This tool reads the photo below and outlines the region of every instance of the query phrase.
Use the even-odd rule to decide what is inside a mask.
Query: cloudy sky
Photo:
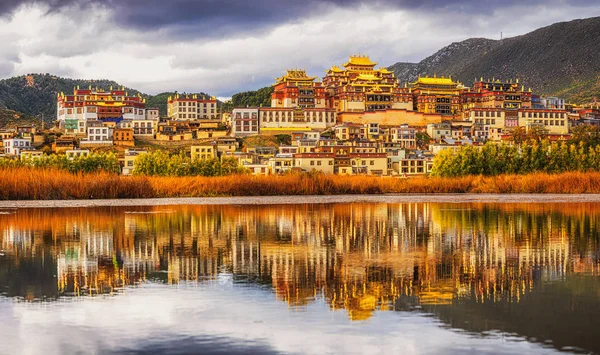
[[[325,69],[334,64],[343,64],[349,54],[357,53],[369,54],[372,59],[386,66],[399,61],[419,61],[444,46],[471,37],[499,38],[501,30],[505,36],[519,35],[555,22],[600,15],[600,7],[595,0],[506,0],[500,1],[414,0],[137,0],[0,0],[0,78],[37,72],[76,78],[97,79],[111,79],[151,94],[167,91],[208,92],[223,98],[240,91],[255,89],[269,84],[287,68],[306,68],[311,75],[323,76]]]

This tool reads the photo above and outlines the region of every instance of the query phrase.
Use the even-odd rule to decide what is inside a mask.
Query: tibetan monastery
[[[58,94],[57,101],[57,120],[60,125],[78,133],[84,133],[87,121],[94,120],[119,119],[132,120],[145,118],[145,110],[146,100],[139,95],[131,96],[122,88],[119,90],[113,90],[112,86],[108,92],[97,88],[93,89],[90,87],[84,90],[76,87],[72,95],[66,95],[62,92]]]
[[[357,55],[350,57],[349,61],[342,68],[334,66],[329,70],[323,80],[328,100],[328,107],[334,108],[339,112],[366,112],[390,109],[400,109],[413,110],[412,98],[407,89],[401,88],[393,73],[385,68],[375,69],[377,63],[373,62],[366,56]]]
[[[532,109],[532,93],[531,89],[526,90],[524,86],[519,85],[519,79],[502,82],[495,79],[484,81],[482,77],[480,80],[475,82],[473,88],[465,91],[462,96],[462,109],[467,110],[473,108],[501,108],[511,110],[522,109]]]
[[[219,114],[217,108],[217,101],[215,97],[212,97],[208,99],[197,95],[198,94],[186,95],[177,94],[168,98],[167,106],[168,116],[170,119],[183,120],[210,119],[219,119]]]
[[[271,107],[282,108],[325,108],[326,104],[324,88],[320,82],[315,82],[316,77],[311,77],[307,76],[306,71],[299,69],[287,70],[285,75],[276,79],[274,86],[274,91],[271,98]]]
[[[452,116],[460,113],[461,105],[461,93],[465,87],[460,83],[453,81],[451,77],[427,77],[419,77],[417,81],[410,84],[411,92],[413,96],[414,110],[420,112],[427,114],[435,114],[448,115]]]

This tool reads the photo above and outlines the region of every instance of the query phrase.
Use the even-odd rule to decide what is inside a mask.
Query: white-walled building
[[[158,108],[147,108],[146,111],[146,119],[148,120],[159,121],[160,119],[160,112]]]
[[[196,94],[188,95],[184,95],[176,94],[176,95],[168,98],[168,116],[170,119],[181,120],[212,119],[218,119],[219,117],[217,106],[217,101],[215,97],[211,97],[210,99],[204,99]]]
[[[563,99],[556,97],[544,97],[546,98],[541,98],[541,102],[545,109],[553,109],[564,110],[565,108],[565,104],[564,99]]]
[[[87,133],[86,138],[81,140],[79,144],[86,145],[108,145],[113,143],[113,129],[104,125],[99,121],[91,121],[87,123]]]
[[[4,154],[8,155],[12,155],[19,156],[22,150],[27,150],[32,148],[32,144],[31,138],[12,138],[3,140]]]
[[[132,96],[122,88],[121,90],[110,90],[106,91],[99,88],[82,90],[77,87],[70,96],[63,93],[59,93],[57,99],[57,120],[60,126],[64,128],[69,133],[85,134],[86,130],[85,123],[89,121],[109,119],[120,119],[129,120],[146,118],[145,101],[140,95]]]
[[[232,135],[236,136],[251,135],[255,135],[259,134],[259,108],[236,108],[232,110],[231,121],[231,127]]]
[[[390,128],[389,132],[390,138],[390,142],[399,143],[402,148],[411,149],[416,149],[416,129],[406,126],[402,126],[400,127],[396,127]]]

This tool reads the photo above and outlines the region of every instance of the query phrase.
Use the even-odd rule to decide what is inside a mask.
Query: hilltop
[[[63,78],[48,74],[30,74],[2,80],[0,80],[0,107],[16,111],[29,116],[37,116],[43,114],[52,119],[56,116],[56,97],[59,92],[71,93],[75,87],[88,88],[89,86],[96,87],[107,90],[112,86],[114,88],[119,88],[123,85],[111,80],[87,80]],[[131,88],[124,88],[131,94],[137,95],[140,92]]]
[[[94,80],[73,79],[60,77],[49,74],[31,74],[0,80],[0,127],[19,123],[40,121],[43,113],[46,122],[53,122],[56,118],[56,99],[58,92],[72,93],[74,88],[78,86],[82,89],[92,87],[107,90],[111,88],[120,88],[124,86],[115,81],[106,79]],[[168,97],[177,93],[169,92],[153,95],[149,95],[132,88],[125,87],[126,91],[131,95],[141,94],[147,101],[147,107],[158,107],[162,115],[166,115]],[[205,93],[198,93],[203,97],[210,97]]]
[[[528,87],[532,88],[536,93],[548,95],[557,95],[576,103],[587,103],[600,94],[600,61],[597,56],[600,51],[600,17],[557,23],[520,36],[498,40],[479,38],[473,38],[460,42],[453,43],[418,63],[399,62],[389,67],[401,81],[415,81],[419,75],[449,75],[469,86],[480,77],[504,80],[518,78]]]

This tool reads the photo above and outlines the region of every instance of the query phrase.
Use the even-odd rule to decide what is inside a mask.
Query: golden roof
[[[317,78],[315,77],[311,77],[307,76],[306,71],[302,69],[287,69],[285,75],[281,77],[276,79],[276,82],[279,83],[290,81],[308,81],[312,82]]]
[[[337,66],[332,66],[330,70],[330,71],[335,72],[342,72],[345,71]]]
[[[458,85],[449,77],[448,78],[441,76],[443,77],[419,77],[415,83],[412,84],[436,85],[450,85],[454,86]]]
[[[386,68],[382,68],[378,70],[380,71],[379,72],[383,74],[388,74],[393,72],[390,71]]]
[[[363,56],[359,55],[350,56],[350,58],[348,62],[343,65],[346,67],[351,65],[370,66],[374,66],[378,64],[376,62],[372,62],[368,56]]]
[[[367,81],[378,80],[380,79],[376,76],[372,74],[359,74],[357,78],[358,79]]]

